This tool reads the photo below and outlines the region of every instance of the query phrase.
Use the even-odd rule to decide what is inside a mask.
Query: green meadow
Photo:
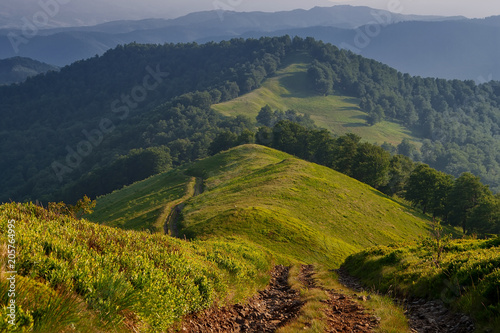
[[[384,121],[370,127],[367,121],[368,115],[359,109],[359,102],[356,98],[338,95],[322,96],[310,89],[307,83],[307,72],[308,66],[307,59],[297,57],[293,59],[273,77],[265,81],[260,88],[230,101],[214,105],[211,107],[227,116],[245,115],[252,118],[256,117],[263,106],[270,105],[273,110],[279,109],[284,111],[292,109],[300,113],[309,115],[319,127],[325,128],[337,135],[342,135],[348,133],[355,133],[368,142],[380,144],[387,142],[397,146],[406,137],[418,147],[422,144],[414,137],[410,131],[397,123]]]

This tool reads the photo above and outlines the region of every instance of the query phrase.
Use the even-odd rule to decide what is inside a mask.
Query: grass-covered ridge
[[[164,212],[166,203],[175,201],[181,199],[184,195],[190,178],[178,170],[172,171],[158,175],[124,188],[109,195],[99,198],[95,212],[87,217],[92,222],[100,223],[104,222],[109,226],[135,230],[149,230],[153,232],[159,232],[163,230],[163,226],[161,222]]]
[[[339,265],[346,256],[366,247],[414,239],[427,232],[427,221],[410,209],[396,202],[368,186],[328,168],[304,161],[273,149],[256,145],[244,145],[195,163],[186,169],[188,174],[204,178],[205,192],[189,200],[183,211],[182,229],[180,233],[192,238],[210,239],[214,237],[224,238],[233,235],[238,235],[288,257],[308,262],[323,262],[333,267]]]
[[[186,236],[191,239],[229,239],[236,236],[261,245],[278,256],[294,261],[321,262],[337,268],[348,255],[371,246],[415,239],[428,232],[428,221],[421,215],[366,185],[328,168],[304,161],[282,152],[258,145],[244,145],[196,162],[171,172],[153,177],[98,199],[95,216],[105,217],[98,221],[105,224],[116,225],[112,214],[105,215],[112,202],[125,211],[131,202],[140,203],[152,197],[157,198],[160,182],[166,190],[176,184],[181,191],[175,196],[164,196],[157,202],[170,209],[183,196],[192,176],[204,179],[204,192],[186,201],[179,220],[179,237]],[[157,216],[147,216],[145,207],[139,205],[134,207],[134,215],[145,217],[144,226],[156,223]],[[135,225],[136,229],[141,229],[141,225]],[[168,178],[175,182],[167,183]]]
[[[361,279],[368,286],[373,286],[383,291],[395,291],[402,294],[441,300],[456,310],[470,314],[476,319],[479,326],[492,332],[497,331],[500,323],[500,238],[488,240],[460,240],[452,241],[446,244],[441,258],[436,265],[436,252],[430,247],[424,243],[405,246],[379,246],[350,256],[345,263],[345,267],[353,274]]]
[[[299,54],[289,58],[284,68],[277,72],[276,76],[266,80],[260,88],[232,100],[211,106],[212,108],[228,116],[244,115],[255,118],[262,107],[269,105],[273,110],[278,109],[285,111],[291,109],[304,114],[310,115],[316,125],[329,130],[334,134],[341,135],[348,133],[355,133],[368,142],[381,144],[385,141],[397,146],[404,138],[408,138],[419,147],[421,143],[413,136],[411,132],[402,126],[394,122],[384,121],[371,126],[367,123],[368,115],[359,109],[359,100],[352,97],[337,95],[321,96],[316,91],[312,90],[307,81],[307,71],[310,59],[306,56]]]
[[[12,204],[0,205],[0,241],[2,273],[0,291],[2,304],[7,304],[9,287],[5,275],[7,260],[7,221],[15,219],[16,229],[17,311],[16,323],[26,329],[33,327],[35,332],[58,332],[67,331],[73,326],[72,332],[118,332],[138,330],[142,332],[162,332],[186,314],[209,307],[217,301],[224,303],[230,294],[231,301],[242,300],[266,284],[271,263],[271,256],[266,250],[234,237],[230,243],[218,240],[187,242],[163,235],[112,228],[52,213],[32,204]],[[7,322],[7,307],[1,306],[0,331],[12,329]]]

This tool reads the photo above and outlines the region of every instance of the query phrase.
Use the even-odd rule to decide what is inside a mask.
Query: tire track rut
[[[446,308],[442,302],[438,300],[412,299],[407,299],[395,298],[394,302],[405,308],[405,314],[409,323],[411,332],[418,333],[465,333],[474,332],[475,326],[471,318],[463,314],[453,312]],[[346,269],[342,268],[336,271],[339,277],[340,283],[354,290],[359,291],[364,290],[358,279],[350,275]]]
[[[214,333],[212,332],[238,332],[269,333],[274,332],[279,328],[298,316],[298,314],[304,303],[299,298],[299,292],[291,288],[288,283],[289,267],[279,265],[274,267],[271,273],[271,280],[269,286],[250,299],[246,304],[238,304],[221,308],[213,308],[199,313],[193,314],[185,318],[180,332]]]
[[[177,238],[181,238],[181,235],[179,233],[178,219],[180,214],[185,207],[186,201],[203,193],[203,178],[194,178],[190,182],[186,191],[186,195],[176,204],[171,208],[163,224],[163,229],[165,234],[169,234],[173,237]],[[168,212],[168,205],[166,208]]]
[[[299,280],[308,288],[315,288],[320,289],[326,292],[329,298],[322,302],[327,305],[325,312],[327,317],[328,327],[326,332],[331,333],[343,332],[347,333],[358,332],[372,332],[379,324],[379,319],[371,314],[351,297],[337,292],[333,290],[323,288],[317,285],[313,276],[315,268],[311,265],[302,265]]]

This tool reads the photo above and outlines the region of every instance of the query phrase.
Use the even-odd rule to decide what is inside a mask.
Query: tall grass
[[[231,243],[220,241],[186,242],[162,235],[115,229],[52,213],[32,204],[12,204],[0,205],[0,221],[16,220],[18,252],[16,260],[16,268],[18,272],[18,317],[19,331],[32,329],[39,332],[63,332],[67,330],[81,332],[122,332],[134,328],[151,332],[165,331],[185,315],[211,306],[217,302],[222,303],[240,300],[264,286],[269,279],[264,278],[271,267],[271,255],[262,248],[235,238]],[[2,313],[0,325],[6,324],[7,285],[3,281],[0,285]],[[6,223],[0,223],[1,243],[6,241]]]
[[[456,240],[449,242],[445,247],[438,266],[435,261],[433,250],[427,246],[425,242],[406,245],[387,247],[381,246],[358,253],[347,258],[345,265],[351,273],[362,279],[367,286],[373,286],[383,291],[390,291],[405,295],[410,295],[434,299],[439,299],[453,308],[471,315],[476,319],[481,328],[498,329],[496,325],[500,320],[500,237],[489,240]]]

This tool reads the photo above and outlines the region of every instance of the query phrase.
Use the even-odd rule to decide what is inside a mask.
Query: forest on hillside
[[[290,44],[289,38],[269,38],[258,40],[234,40],[230,42],[204,44],[130,45],[118,47],[102,56],[78,62],[64,68],[58,73],[50,73],[29,79],[25,84],[0,87],[1,106],[0,147],[3,156],[0,162],[0,185],[3,190],[0,201],[17,200],[64,201],[75,202],[75,181],[84,184],[90,179],[96,179],[100,188],[92,189],[92,196],[100,195],[169,168],[208,155],[208,146],[221,129],[239,133],[252,125],[249,119],[224,117],[209,108],[212,104],[231,99],[256,87],[278,68]],[[114,174],[115,178],[108,181],[107,174]]]
[[[85,194],[95,197],[170,168],[215,153],[217,144],[227,141],[242,143],[252,142],[257,121],[244,117],[225,117],[211,109],[212,104],[232,99],[256,88],[267,78],[272,76],[288,57],[298,53],[307,54],[313,59],[308,74],[312,86],[322,95],[339,93],[360,98],[361,108],[369,114],[372,124],[385,119],[401,122],[424,139],[420,154],[412,147],[403,145],[400,152],[456,177],[470,171],[497,193],[500,188],[500,154],[498,136],[500,132],[500,83],[494,82],[478,85],[471,81],[450,81],[408,76],[382,64],[310,38],[284,38],[236,39],[219,43],[147,45],[133,44],[118,47],[101,56],[78,62],[64,68],[58,73],[50,73],[29,79],[24,84],[0,87],[0,116],[0,147],[1,201],[17,200],[63,201],[74,202]],[[311,121],[300,117],[300,109],[281,118],[312,126]]]
[[[500,191],[500,82],[494,81],[478,85],[472,80],[467,81],[414,77],[399,72],[373,60],[369,60],[320,42],[311,42],[310,52],[315,59],[308,72],[311,83],[319,93],[327,95],[337,92],[361,98],[360,106],[362,110],[369,114],[370,123],[374,124],[385,119],[399,122],[416,133],[423,141],[419,159],[437,169],[458,177],[465,172],[471,172],[478,176],[496,192]]]

